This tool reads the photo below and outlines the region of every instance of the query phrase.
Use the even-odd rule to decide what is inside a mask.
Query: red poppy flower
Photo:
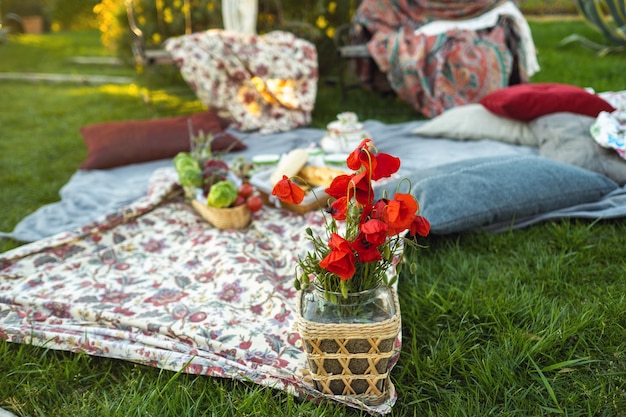
[[[372,180],[376,181],[382,178],[388,178],[399,170],[400,166],[400,159],[391,155],[384,153],[378,153],[376,156],[376,163],[373,168],[372,175]]]
[[[276,196],[282,201],[286,203],[294,204],[298,204],[302,202],[304,197],[304,191],[300,187],[295,184],[285,175],[283,175],[283,178],[275,184],[272,191],[272,195]]]
[[[372,140],[366,138],[361,143],[347,158],[347,166],[351,169],[356,171],[363,168],[370,174],[371,180],[375,181],[379,179],[389,177],[398,171],[400,166],[400,159],[391,155],[384,153],[372,153],[369,148],[369,143]]]
[[[330,205],[330,212],[333,218],[340,221],[346,220],[346,216],[348,208],[348,200],[345,196],[337,199]]]
[[[374,194],[370,180],[367,171],[363,171],[359,173],[354,175],[351,181],[351,185],[354,189],[356,193],[355,198],[360,204],[364,205],[371,204],[373,201]]]
[[[352,244],[352,248],[357,254],[359,262],[374,262],[382,260],[382,256],[379,250],[377,245],[371,243],[367,240],[367,236],[362,232]]]
[[[358,171],[364,166],[368,171],[372,164],[372,154],[369,150],[369,143],[372,140],[366,137],[349,155],[346,161],[348,168],[354,171]]]
[[[413,236],[418,235],[424,237],[428,236],[430,229],[430,224],[426,218],[422,216],[415,216],[410,226],[410,230],[409,234],[413,237]]]
[[[385,213],[385,219],[390,228],[390,232],[393,234],[397,234],[405,229],[409,228],[418,209],[418,205],[414,197],[410,194],[396,193],[394,199],[389,201],[387,205],[387,209]]]
[[[379,199],[381,200],[376,201],[372,209],[370,214],[370,218],[374,218],[378,219],[383,220],[388,200],[384,199]]]
[[[363,234],[368,242],[376,246],[378,246],[384,243],[387,237],[387,233],[389,226],[385,223],[379,220],[375,219],[370,219],[360,225],[360,230]]]
[[[341,175],[334,178],[329,187],[325,188],[325,192],[330,196],[338,199],[343,197],[350,199],[356,194],[356,200],[362,204],[368,204],[373,197],[374,194],[366,172],[361,172],[357,174],[345,175]]]
[[[340,175],[334,178],[329,186],[324,190],[329,196],[339,199],[337,198],[345,197],[349,199],[352,196],[348,194],[350,182],[355,175],[349,175]]]
[[[372,204],[367,204],[362,206],[361,214],[360,217],[359,224],[361,224],[365,222],[369,219],[374,207]]]
[[[356,257],[351,248],[350,242],[335,233],[332,233],[328,245],[331,250],[326,257],[319,262],[319,266],[339,276],[340,279],[345,281],[349,279],[353,276],[356,269]]]

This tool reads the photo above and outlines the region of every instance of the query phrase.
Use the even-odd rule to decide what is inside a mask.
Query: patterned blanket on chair
[[[353,20],[362,25],[372,36],[368,43],[368,49],[379,70],[386,74],[389,83],[398,96],[428,117],[433,117],[452,107],[476,102],[489,93],[509,85],[512,76],[515,72],[519,82],[527,82],[532,74],[538,70],[532,38],[527,23],[519,10],[511,1],[494,8],[501,1],[487,0],[472,2],[450,1],[437,1],[433,2],[402,0],[381,1],[377,0],[365,0],[361,4]]]

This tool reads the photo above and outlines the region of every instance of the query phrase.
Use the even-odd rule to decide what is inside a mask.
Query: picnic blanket
[[[210,226],[195,213],[176,191],[177,177],[172,169],[162,167],[150,178],[148,194],[134,203],[108,215],[107,220],[55,238],[39,241],[2,255],[1,261],[0,338],[17,343],[31,343],[53,349],[85,352],[92,355],[122,359],[170,370],[202,375],[243,379],[308,397],[321,397],[307,378],[305,360],[298,332],[294,329],[296,292],[293,287],[296,258],[306,246],[306,226],[321,232],[323,221],[320,212],[312,212],[303,217],[283,210],[261,210],[246,230],[220,231]],[[386,403],[374,409],[339,397],[334,399],[371,411],[387,412],[395,399],[393,395]]]
[[[182,199],[170,159],[105,170],[78,171],[64,189],[63,199],[27,217],[11,236],[37,240],[0,255],[0,338],[15,343],[30,343],[51,348],[125,360],[171,370],[209,376],[235,378],[286,391],[308,399],[327,398],[372,413],[389,413],[398,396],[392,386],[389,399],[375,408],[340,396],[325,396],[314,390],[308,376],[300,338],[294,328],[296,291],[292,287],[295,259],[307,249],[305,228],[320,232],[323,225],[322,213],[315,211],[302,215],[267,206],[253,215],[251,226],[244,230],[219,231],[210,226]],[[411,132],[424,123],[420,121],[392,124],[370,121],[363,123],[381,151],[402,156],[401,172],[407,174],[485,158],[516,161],[543,161],[537,148],[513,145],[492,140],[464,141],[420,137]],[[552,218],[574,217],[605,218],[626,216],[626,188],[615,185],[613,192],[582,204],[566,206],[502,224],[503,231]],[[231,157],[235,158],[270,152],[280,153],[317,143],[325,133],[320,129],[303,128],[269,135],[232,132],[248,144],[248,149]],[[101,209],[96,202],[105,199],[110,203]],[[80,211],[90,211],[90,216],[76,217]],[[432,224],[439,223],[433,213]],[[402,348],[399,338],[396,349]],[[427,178],[442,178],[439,174]]]

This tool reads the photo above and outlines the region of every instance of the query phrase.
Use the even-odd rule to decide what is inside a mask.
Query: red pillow
[[[533,84],[521,84],[504,88],[489,94],[478,102],[495,114],[521,121],[530,121],[543,115],[561,112],[570,112],[595,117],[602,111],[611,112],[615,110],[610,104],[598,96],[588,92],[582,88],[570,85],[554,83],[537,83]]]
[[[211,111],[189,115],[155,119],[108,122],[94,124],[83,127],[80,130],[87,147],[88,155],[79,167],[83,169],[105,169],[124,165],[174,157],[177,153],[190,150],[190,142],[188,121],[191,120],[194,136],[200,132],[216,134],[212,143],[212,149],[217,152],[236,151],[247,149],[246,145],[230,134],[223,132],[226,127],[226,122]]]

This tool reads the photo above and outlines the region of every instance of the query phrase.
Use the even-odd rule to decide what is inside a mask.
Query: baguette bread
[[[285,175],[290,178],[296,175],[306,163],[309,157],[309,155],[306,149],[294,149],[282,157],[270,178],[272,187],[282,179],[284,174]]]

